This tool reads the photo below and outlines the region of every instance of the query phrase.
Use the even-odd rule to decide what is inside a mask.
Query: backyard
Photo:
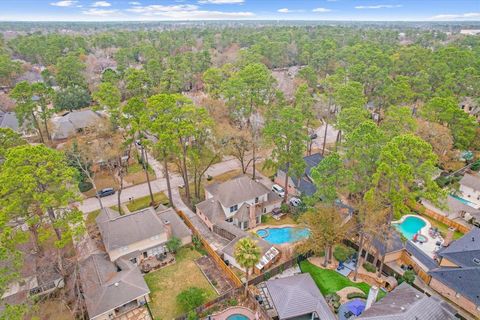
[[[353,282],[348,278],[338,273],[334,270],[328,269],[323,269],[314,265],[308,261],[304,261],[300,262],[300,269],[305,273],[309,273],[312,277],[323,295],[325,295],[338,292],[340,290],[347,287],[355,287],[361,290],[367,295],[371,286],[364,282],[357,283]],[[380,289],[378,299],[382,298],[386,294]]]
[[[176,257],[176,263],[172,265],[145,275],[145,279],[151,291],[150,296],[152,300],[149,304],[155,319],[172,319],[186,312],[177,304],[176,299],[177,295],[184,290],[190,287],[196,287],[205,289],[207,296],[207,301],[216,298],[217,294],[198,267],[194,261],[202,256],[199,252],[188,247],[184,247],[177,252]]]

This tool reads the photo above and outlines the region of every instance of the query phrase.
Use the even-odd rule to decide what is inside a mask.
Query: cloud
[[[286,8],[280,8],[282,9],[278,9],[277,12],[282,13],[297,13],[304,12],[304,10],[293,10]]]
[[[82,11],[83,14],[86,15],[93,16],[104,17],[116,14],[118,13],[118,10],[114,9],[106,10],[108,9],[102,9],[90,8],[90,9]]]
[[[470,12],[472,13],[454,14],[442,14],[434,16],[429,18],[429,20],[475,20],[480,18],[480,12]]]
[[[180,4],[176,5],[158,5],[136,6],[127,9],[126,11],[138,14],[147,19],[155,17],[171,20],[206,20],[236,19],[249,18],[254,16],[254,13],[250,12],[229,12],[219,11],[199,10],[198,5],[188,4]]]
[[[199,0],[198,3],[203,4],[240,4],[244,3],[245,0]]]
[[[320,8],[316,8],[311,11],[313,12],[322,13],[331,12],[332,10],[330,9],[319,7]]]
[[[355,6],[355,9],[375,9],[392,8],[399,8],[403,6],[401,5],[394,5],[382,4],[380,5],[373,5],[359,6]]]
[[[141,3],[136,1],[131,1],[133,2],[128,2],[128,4],[137,6],[141,5]]]
[[[62,0],[64,1],[53,2],[49,4],[53,6],[64,7],[71,7],[75,5],[79,1],[71,0]]]
[[[112,4],[106,1],[96,1],[98,2],[94,2],[91,6],[92,7],[110,7],[111,5]]]

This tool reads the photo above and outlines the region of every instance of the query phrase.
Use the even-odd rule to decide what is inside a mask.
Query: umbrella
[[[353,300],[349,303],[347,308],[356,316],[360,315],[365,309],[365,302],[361,300],[357,299],[355,300]]]

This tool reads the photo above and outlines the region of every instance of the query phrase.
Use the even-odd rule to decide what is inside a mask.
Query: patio
[[[166,253],[161,255],[148,257],[140,262],[139,265],[140,269],[143,273],[147,273],[170,265],[175,263],[176,262],[175,257],[174,255],[170,253]]]

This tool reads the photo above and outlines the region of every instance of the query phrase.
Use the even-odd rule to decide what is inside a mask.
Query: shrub
[[[411,285],[412,285],[415,280],[415,276],[416,276],[414,271],[412,270],[409,270],[405,271],[402,277],[404,280],[406,282]]]
[[[189,312],[188,312],[187,316],[187,320],[197,320],[198,318],[198,317],[197,313],[193,310]]]
[[[346,261],[350,256],[354,254],[355,250],[351,248],[344,245],[337,245],[334,250],[333,256],[334,256],[337,261]]]
[[[181,247],[182,243],[180,239],[174,236],[175,237],[173,237],[167,241],[166,245],[169,251],[173,253],[176,253],[179,248]]]
[[[228,303],[229,306],[236,306],[238,305],[238,301],[234,298],[233,298],[229,300]]]
[[[280,208],[282,212],[287,213],[288,213],[290,208],[287,204],[283,203],[282,203]]]
[[[177,302],[182,308],[185,311],[191,311],[200,306],[205,302],[206,298],[206,294],[205,290],[200,288],[195,287],[191,287],[178,294],[176,298]]]
[[[347,299],[354,299],[356,298],[367,299],[367,295],[365,293],[357,292],[352,292],[347,294]]]
[[[471,169],[474,171],[479,171],[480,169],[480,160],[478,160],[472,164]]]
[[[87,181],[83,181],[78,184],[78,189],[79,187],[80,192],[86,192],[92,189],[93,187],[92,183],[91,183]]]
[[[366,262],[362,264],[363,268],[369,272],[374,273],[376,272],[376,269],[374,265],[368,262]]]

